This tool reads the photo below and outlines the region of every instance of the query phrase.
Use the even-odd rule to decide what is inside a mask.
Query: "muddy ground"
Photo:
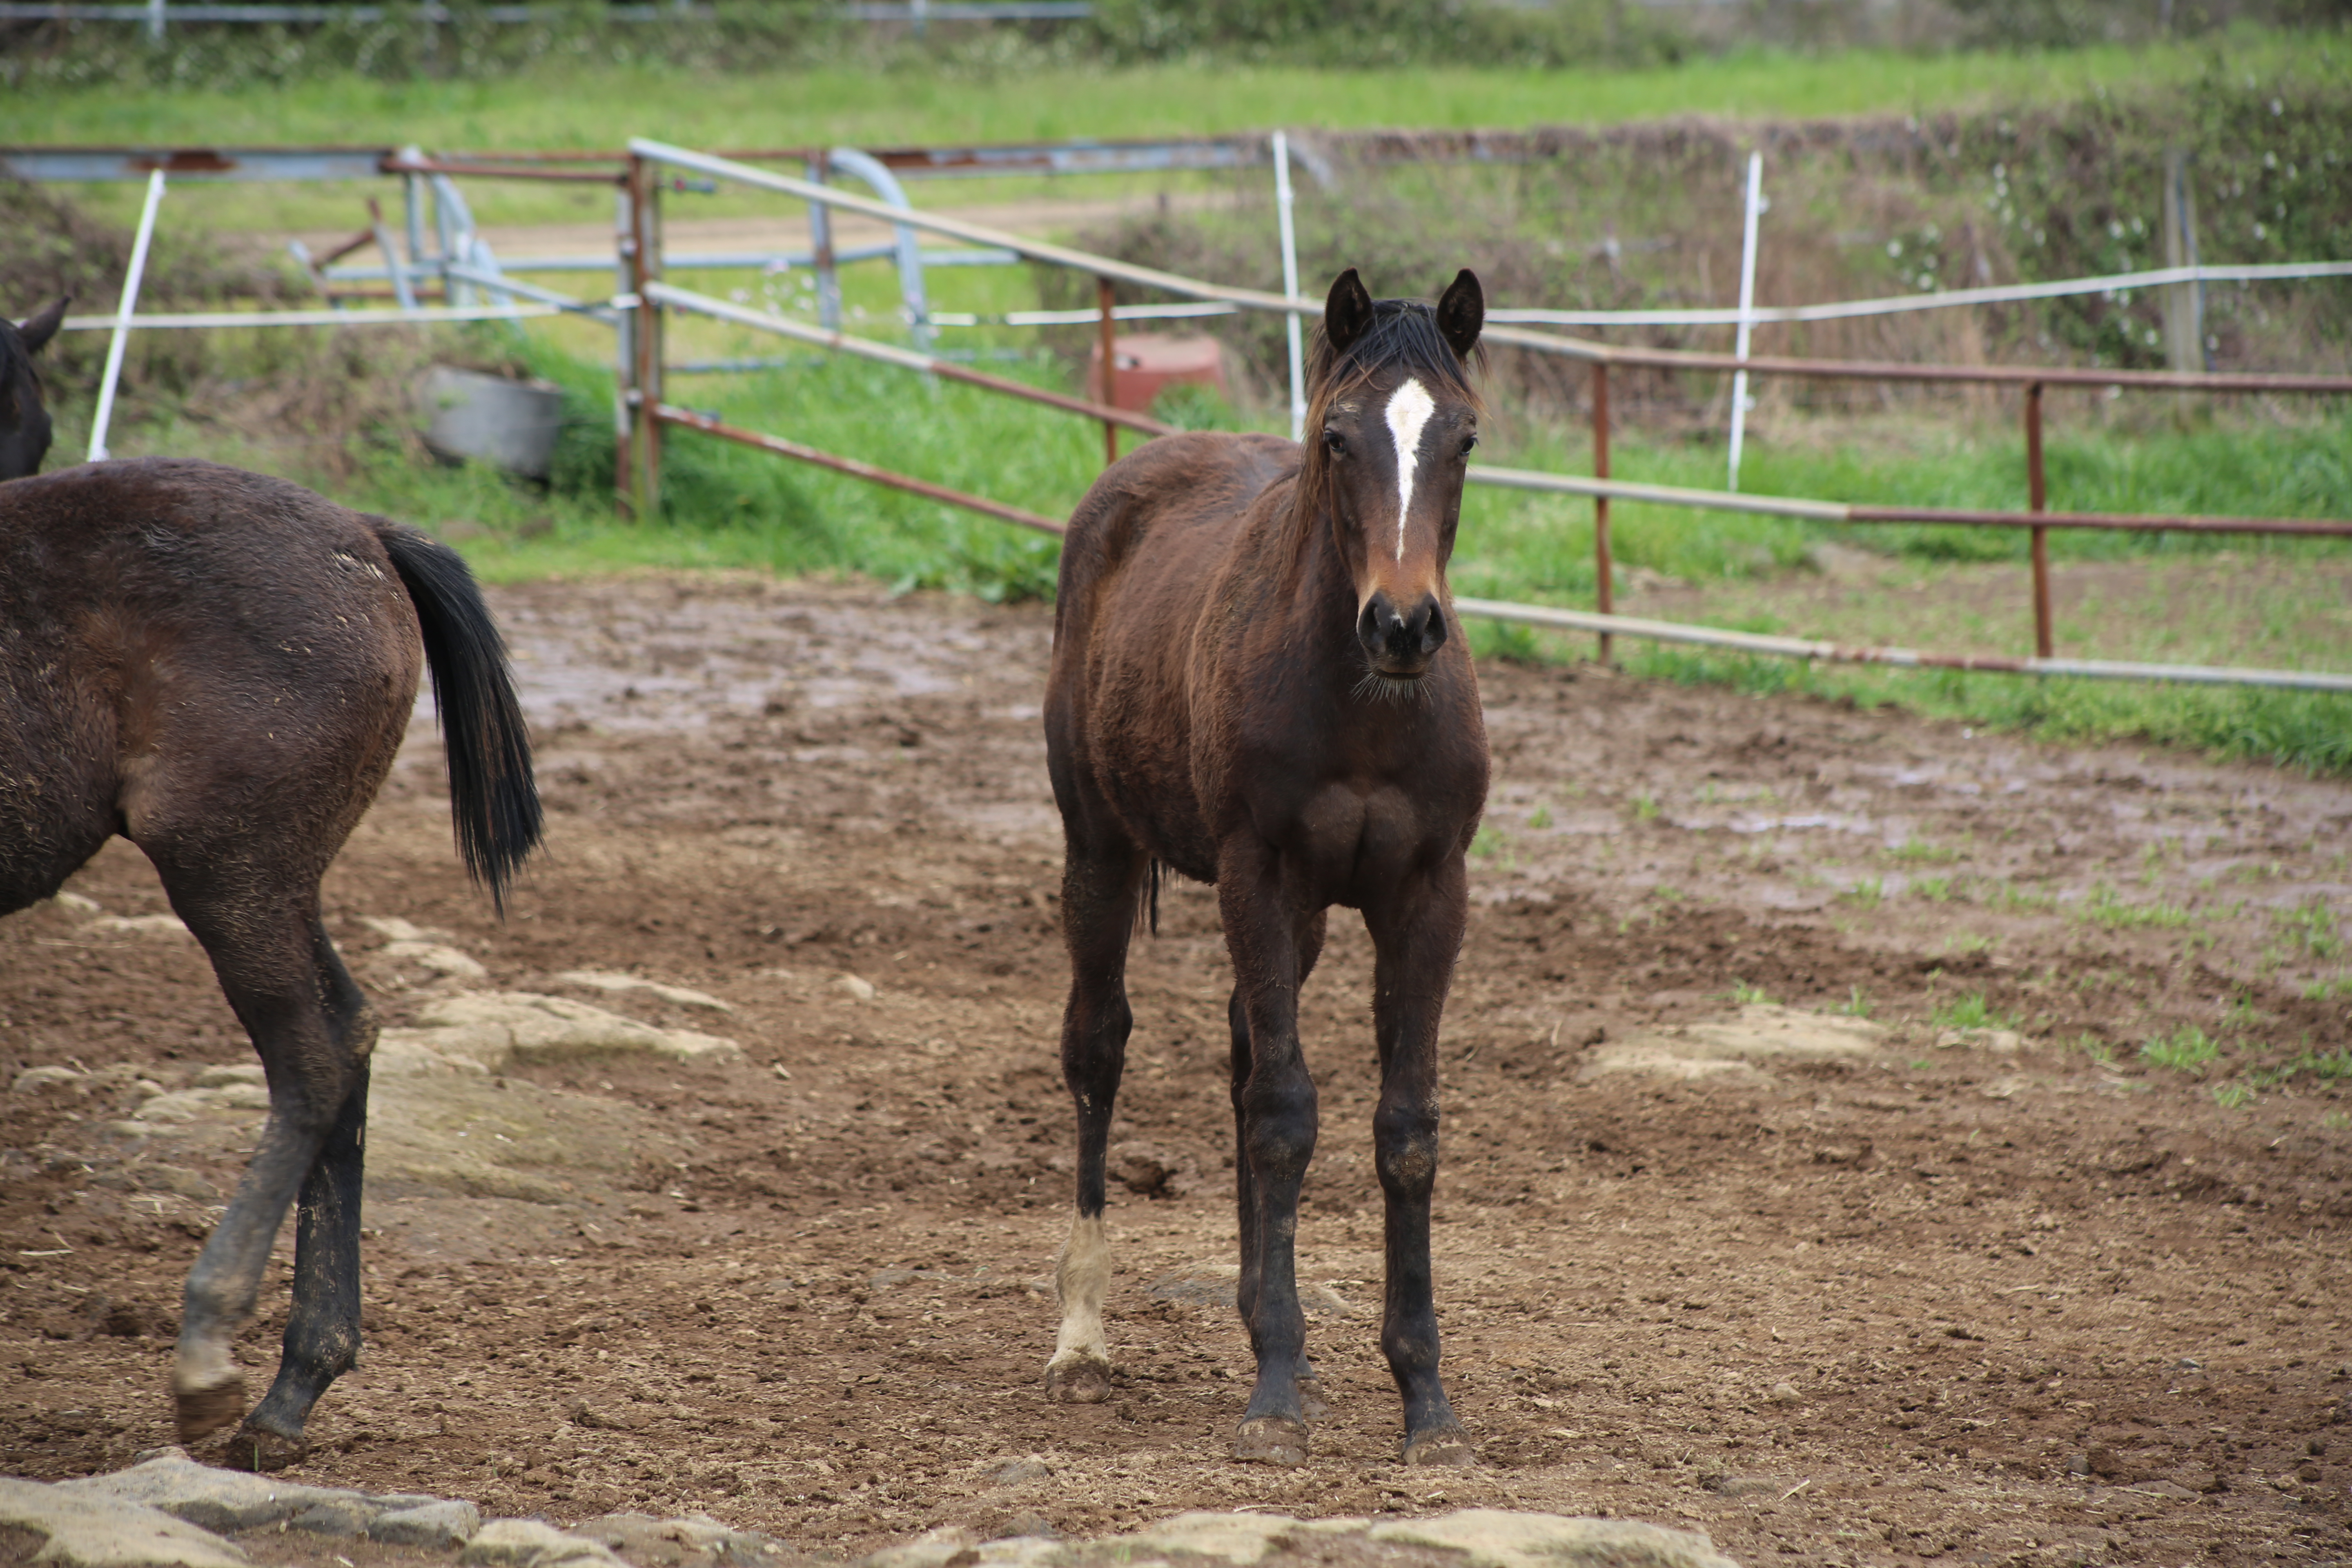
[[[1065,1224],[1071,1120],[1054,1054],[1064,961],[1056,940],[1057,844],[1036,710],[1050,618],[1017,608],[865,589],[649,577],[503,589],[551,806],[550,847],[501,925],[457,872],[436,745],[421,718],[391,785],[334,869],[330,925],[394,1024],[457,986],[591,999],[650,1023],[727,1035],[747,1058],[734,1065],[584,1061],[512,1068],[482,1094],[511,1094],[547,1137],[508,1141],[518,1184],[392,1173],[371,1183],[366,1361],[321,1403],[303,1480],[478,1499],[488,1511],[703,1512],[801,1546],[851,1552],[939,1524],[1099,1532],[1196,1507],[1374,1514],[1477,1504],[1604,1513],[1703,1529],[1743,1563],[2338,1563],[2352,1559],[2352,1080],[2319,1070],[2352,1041],[2342,983],[2352,785],[2128,749],[2071,750],[1987,736],[1892,711],[1644,684],[1587,667],[1482,670],[1497,762],[1444,1050],[1444,1160],[1435,1215],[1447,1377],[1480,1463],[1410,1473],[1395,1465],[1397,1409],[1377,1352],[1381,1205],[1370,1159],[1369,942],[1342,919],[1305,1000],[1323,1143],[1300,1225],[1312,1345],[1335,1397],[1303,1469],[1243,1468],[1223,1458],[1248,1371],[1220,1272],[1232,1251],[1223,996],[1227,982],[1211,897],[1171,890],[1132,975],[1138,1024],[1117,1137],[1114,1400],[1048,1405],[1039,1393],[1055,1315],[1044,1280]],[[77,1084],[0,1094],[0,1472],[60,1478],[119,1466],[170,1437],[165,1381],[181,1283],[255,1119],[173,1128],[124,1119],[207,1065],[250,1060],[199,953],[161,923],[112,925],[67,900],[0,921],[0,1069],[116,1067]],[[1760,997],[1887,1028],[1880,1049],[1838,1063],[1766,1063],[1689,1080],[1599,1070],[1612,1047],[1732,1015]],[[73,881],[105,918],[157,914],[154,877],[119,843]],[[362,920],[406,920],[488,972],[437,976]],[[628,973],[712,994],[732,1012],[557,978],[579,969]],[[282,1253],[239,1352],[266,1373],[283,1319]],[[2222,1045],[2188,1071],[2138,1055],[2190,1029]]]

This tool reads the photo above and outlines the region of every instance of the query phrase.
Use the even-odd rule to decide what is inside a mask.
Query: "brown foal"
[[[1430,1202],[1438,1160],[1437,1030],[1466,921],[1465,855],[1484,806],[1489,761],[1472,658],[1456,626],[1445,577],[1481,403],[1465,374],[1483,327],[1483,291],[1465,269],[1435,305],[1371,299],[1352,268],[1334,281],[1315,350],[1305,447],[1259,435],[1188,434],[1159,438],[1107,470],[1075,512],[1063,553],[1045,721],[1051,777],[1066,830],[1065,930],[1073,972],[1060,1048],[1079,1127],[1076,1216],[1056,1273],[1064,1321],[1045,1379],[1049,1397],[1092,1403],[1109,1396],[1111,1366],[1101,1318],[1109,1269],[1103,1224],[1106,1149],[1131,1018],[1123,980],[1129,939],[1150,911],[1162,867],[1215,887],[1236,981],[1229,1009],[1241,1271],[1238,1296],[1258,1370],[1234,1445],[1238,1458],[1303,1463],[1319,1391],[1306,1352],[1294,1258],[1299,1193],[1318,1133],[1317,1095],[1297,1034],[1298,993],[1318,958],[1330,905],[1360,909],[1377,949],[1373,1016],[1382,1083],[1372,1131],[1387,1220],[1383,1350],[1402,1397],[1406,1463],[1467,1463],[1471,1451],[1441,1384],[1430,1263]]]

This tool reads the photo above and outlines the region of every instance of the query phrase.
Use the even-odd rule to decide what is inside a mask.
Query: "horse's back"
[[[1066,826],[1082,833],[1103,808],[1137,847],[1191,876],[1213,880],[1213,849],[1191,787],[1191,718],[1185,694],[1192,639],[1213,585],[1222,578],[1248,518],[1269,490],[1297,476],[1300,449],[1293,443],[1261,435],[1188,433],[1159,438],[1106,470],[1074,512],[1063,549],[1054,657],[1045,705],[1050,768]]]
[[[1298,470],[1299,447],[1267,435],[1193,432],[1157,438],[1105,470],[1073,513],[1063,548],[1057,627],[1074,603],[1083,607],[1095,585],[1117,572],[1147,546],[1213,547],[1227,536],[1265,489]]]
[[[399,744],[423,667],[415,614],[372,521],[290,483],[214,464],[177,459],[137,459],[61,470],[0,485],[0,773],[13,800],[0,800],[0,906],[31,884],[66,874],[118,827],[143,844],[198,814],[226,819],[265,802],[346,800],[361,783],[362,810]],[[260,816],[281,830],[313,827],[340,838],[358,812],[321,805],[293,824],[277,808]]]

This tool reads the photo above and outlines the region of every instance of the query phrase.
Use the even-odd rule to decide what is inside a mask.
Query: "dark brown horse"
[[[1472,660],[1455,626],[1445,578],[1480,403],[1465,373],[1484,324],[1481,287],[1464,270],[1436,305],[1370,299],[1352,268],[1333,284],[1316,348],[1305,447],[1264,436],[1189,434],[1158,439],[1106,471],[1076,510],[1065,544],[1045,716],[1051,777],[1066,829],[1065,930],[1074,971],[1062,1036],[1063,1069],[1078,1111],[1077,1213],[1056,1273],[1064,1320],[1046,1380],[1049,1397],[1092,1402],[1108,1397],[1110,1365],[1100,1314],[1110,1269],[1103,1226],[1106,1146],[1131,1020],[1123,978],[1129,938],[1150,910],[1162,867],[1215,887],[1236,983],[1229,1005],[1241,1267],[1238,1299],[1258,1368],[1234,1449],[1241,1459],[1303,1463],[1318,1394],[1296,1286],[1294,1248],[1300,1189],[1318,1134],[1317,1093],[1298,1038],[1297,1005],[1335,903],[1360,910],[1377,949],[1373,1021],[1382,1083],[1372,1131],[1386,1208],[1385,1353],[1402,1397],[1406,1463],[1467,1462],[1471,1452],[1441,1384],[1428,1221],[1438,1158],[1437,1029],[1466,921],[1465,855],[1483,809],[1489,763]]]
[[[337,506],[290,483],[208,463],[150,458],[88,466],[0,483],[0,914],[47,898],[114,834],[138,844],[157,868],[173,908],[198,940],[265,1066],[272,1108],[247,1173],[187,1279],[173,1384],[184,1442],[225,1427],[245,1409],[245,1384],[230,1352],[288,1208],[299,1199],[293,1302],[276,1381],[227,1445],[229,1462],[265,1468],[299,1453],[306,1415],[361,1346],[359,1252],[363,1132],[375,1019],[320,921],[320,879],[387,775],[428,660],[445,734],[458,844],[469,870],[499,898],[541,832],[528,742],[498,632],[461,558],[421,533]]]
[[[19,326],[0,316],[0,479],[37,473],[51,441],[51,421],[43,399],[43,388],[35,358],[59,329],[68,300],[61,299]]]

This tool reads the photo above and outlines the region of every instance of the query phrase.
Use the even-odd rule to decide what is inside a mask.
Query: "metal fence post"
[[[1610,478],[1609,440],[1609,381],[1607,362],[1594,361],[1591,367],[1592,433],[1594,478],[1603,479]],[[1597,589],[1596,607],[1601,614],[1613,614],[1613,593],[1611,535],[1610,499],[1605,495],[1594,496],[1595,558]],[[1612,637],[1605,630],[1599,635],[1599,659],[1605,665],[1612,658]]]
[[[122,287],[94,416],[87,460],[104,461],[110,456],[105,445],[117,388],[160,202],[165,191],[165,174],[160,167],[151,171],[143,209]]]
[[[165,41],[167,22],[167,0],[149,0],[144,26],[150,44],[159,46]]]
[[[1748,359],[1759,219],[1766,206],[1760,192],[1761,152],[1751,152],[1748,167],[1743,228],[1743,246],[1735,354],[1740,362]],[[1746,413],[1748,408],[1748,375],[1744,367],[1734,374],[1728,448],[1728,490],[1738,490]]]
[[[1097,280],[1101,370],[1100,400],[1107,405],[1115,405],[1116,344],[1115,294],[1114,285],[1108,278],[1098,277]],[[1118,461],[1118,426],[1108,420],[1104,420],[1106,467]]]
[[[2036,658],[2048,658],[2053,657],[2053,635],[2046,525],[2034,525],[2030,531]],[[2046,482],[2042,446],[2042,385],[2039,383],[2029,384],[2025,395],[2025,428],[2030,512],[2040,513],[2046,510]]]
[[[2168,268],[2195,268],[2200,264],[2196,238],[2193,195],[2186,174],[2187,155],[2181,148],[2165,149],[2162,212],[2165,264]],[[2193,280],[2167,285],[2164,290],[2163,317],[2168,368],[2178,373],[2193,373],[2210,368],[2204,344],[2202,282]]]
[[[649,523],[658,516],[661,427],[655,413],[662,398],[663,319],[657,304],[646,295],[646,286],[660,276],[659,177],[653,166],[644,158],[633,155],[630,165],[631,212],[633,231],[632,282],[638,298],[633,338],[635,394],[632,484],[635,514],[640,522]]]
[[[1293,191],[1286,132],[1274,131],[1271,149],[1276,175],[1279,236],[1281,247],[1285,296],[1297,298],[1298,285]],[[1290,438],[1295,442],[1302,440],[1306,408],[1303,370],[1302,327],[1299,313],[1294,310],[1286,314],[1290,399]]]
[[[625,515],[634,513],[633,450],[635,437],[635,334],[638,305],[632,303],[628,309],[615,309],[615,392],[614,410],[615,447],[615,505]],[[622,299],[635,300],[635,178],[625,176],[616,186],[614,216],[615,264],[614,289],[616,307]]]
[[[839,331],[842,324],[842,300],[831,226],[831,209],[825,203],[812,201],[809,210],[813,268],[816,279],[820,324],[829,331]],[[808,162],[808,178],[813,184],[827,184],[830,169],[829,151],[819,148]]]

